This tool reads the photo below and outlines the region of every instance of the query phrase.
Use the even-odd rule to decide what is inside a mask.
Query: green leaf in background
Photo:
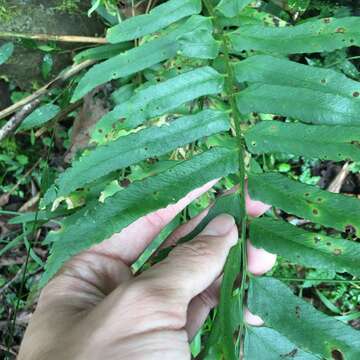
[[[244,358],[251,360],[276,360],[283,359],[306,360],[321,360],[321,357],[309,353],[299,348],[287,338],[275,330],[265,327],[254,327],[248,326],[246,329],[244,347]]]
[[[0,46],[0,65],[4,64],[11,56],[12,55],[14,50],[14,46],[13,43],[9,42],[10,43],[5,43],[4,45]]]
[[[292,10],[297,11],[303,12],[308,8],[310,4],[310,0],[287,0],[289,8]]]
[[[148,34],[154,33],[183,18],[192,15],[201,13],[201,0],[170,0],[152,9],[150,13],[131,17],[108,30],[107,35],[107,40],[111,43],[117,43],[136,39]]]
[[[55,117],[60,111],[61,110],[59,106],[50,103],[40,107],[33,111],[30,115],[26,117],[20,126],[18,130],[27,130],[35,127],[39,127],[43,125]]]
[[[182,162],[167,170],[155,176],[151,176],[139,182],[135,182],[125,189],[106,199],[104,203],[93,204],[80,210],[72,216],[67,217],[63,222],[61,230],[49,233],[46,241],[54,242],[51,254],[46,266],[46,271],[41,281],[41,286],[45,285],[50,278],[60,269],[64,262],[74,255],[94,244],[98,243],[127,226],[140,217],[178,201],[193,189],[198,187],[211,180],[236,172],[238,163],[237,152],[223,148],[215,148],[194,157],[190,160]],[[77,236],[73,237],[76,232]]]
[[[143,70],[170,58],[176,55],[180,49],[179,44],[176,40],[179,36],[197,29],[203,29],[211,32],[212,24],[210,19],[200,16],[195,15],[190,17],[187,21],[183,23],[167,34],[136,47],[127,51],[91,68],[80,81],[73,94],[72,102],[77,101],[94,88],[107,82],[116,79],[130,75]]]
[[[177,54],[192,58],[207,59],[214,59],[218,55],[219,49],[219,42],[215,41],[211,34],[207,30],[199,29],[180,36],[177,40],[179,44],[179,50]]]
[[[106,145],[100,146],[73,163],[71,168],[69,168],[59,176],[55,183],[44,196],[43,200],[44,206],[53,201],[58,197],[66,196],[73,191],[84,186],[105,175],[114,171],[131,165],[143,160],[165,154],[170,151],[209,135],[228,130],[230,126],[228,115],[220,111],[210,110],[205,110],[195,115],[182,117],[160,127],[151,127],[130,135],[122,137]]]
[[[293,117],[308,123],[331,125],[338,125],[351,126],[360,124],[360,119],[358,115],[360,111],[360,97],[357,96],[357,91],[352,99],[339,95],[335,95],[307,89],[287,86],[269,85],[255,84],[242,91],[236,96],[236,100],[239,111],[243,114],[254,112],[258,112]]]
[[[215,9],[217,10],[225,16],[228,17],[234,17],[240,13],[245,7],[253,1],[254,0],[221,0]]]
[[[316,91],[320,93],[332,94],[338,96],[342,96],[358,102],[360,101],[357,97],[360,96],[360,83],[351,79],[336,71],[318,67],[300,64],[289,60],[267,55],[255,55],[244,60],[233,64],[235,76],[238,82],[261,83],[259,84],[277,85],[302,89],[307,89]]]
[[[111,25],[115,25],[115,24],[119,23],[120,17],[119,11],[117,7],[112,2],[110,3],[107,1],[106,3],[112,7],[106,6],[103,2],[103,0],[91,0],[92,7],[90,8],[88,12],[88,16],[90,16],[92,11],[94,11],[108,23]]]
[[[289,179],[285,176],[275,173],[262,173],[260,174],[250,174],[249,179],[249,193],[252,198],[280,208],[287,212],[311,221],[343,231],[353,229],[355,233],[360,234],[360,201],[356,198],[328,192],[320,189],[315,186],[307,185]]]
[[[244,26],[228,35],[232,46],[232,52],[236,53],[240,53],[245,50],[250,50],[266,52],[270,52],[274,54],[285,54],[308,53],[330,51],[351,46],[360,46],[360,17],[355,17],[333,18],[327,18],[310,20],[298,25],[277,28],[273,27],[259,25],[249,26]]]
[[[74,56],[73,60],[77,63],[80,63],[86,60],[104,60],[115,56],[120,54],[120,53],[129,49],[134,45],[130,42],[125,42],[125,43],[105,45],[97,46],[83,51]]]
[[[327,126],[307,125],[299,123],[286,123],[275,121],[262,121],[245,133],[245,138],[248,149],[253,153],[257,154],[266,153],[283,153],[317,159],[340,161],[341,160],[347,160],[360,161],[360,152],[358,142],[360,138],[360,127]]]
[[[122,86],[116,90],[111,94],[111,100],[117,105],[118,105],[128,100],[134,95],[136,87],[136,85],[132,83],[130,83]]]
[[[121,129],[131,129],[137,127],[145,121],[164,114],[175,109],[182,104],[205,95],[209,95],[219,93],[223,89],[224,77],[213,69],[209,67],[202,67],[182,74],[158,84],[150,86],[138,91],[127,101],[117,106],[99,121],[92,132],[92,139],[100,143],[106,142],[106,135],[113,129],[113,125],[117,123]],[[120,122],[119,119],[125,119]]]
[[[338,272],[348,272],[355,276],[360,276],[360,244],[350,240],[336,239],[319,233],[309,232],[296,227],[286,222],[267,218],[260,218],[251,220],[250,229],[250,238],[252,243],[255,247],[262,248],[272,253],[276,253],[294,263],[303,265],[309,267],[313,267],[321,269],[334,270]]]
[[[48,79],[53,67],[53,59],[51,54],[49,53],[48,53],[44,55],[41,66],[41,72],[44,79]]]
[[[269,277],[252,277],[250,283],[248,297],[248,305],[251,312],[259,316],[264,320],[266,325],[270,327],[289,339],[298,348],[315,355],[329,359],[335,359],[334,354],[342,354],[341,359],[352,360],[356,360],[360,358],[360,339],[359,332],[347,325],[316,310],[312,305],[292,294],[291,290],[284,284],[280,281]]]

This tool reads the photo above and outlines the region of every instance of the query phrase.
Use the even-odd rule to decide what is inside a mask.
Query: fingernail
[[[233,217],[227,214],[223,214],[218,216],[210,222],[202,232],[202,235],[204,235],[219,236],[228,234],[233,228],[235,223],[235,221]]]
[[[264,321],[258,316],[251,313],[247,307],[246,306],[244,313],[244,317],[247,324],[254,326],[260,326],[264,325]]]

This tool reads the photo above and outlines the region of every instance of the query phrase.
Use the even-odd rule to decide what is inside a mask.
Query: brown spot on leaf
[[[300,319],[301,311],[300,306],[297,305],[295,308],[295,315],[297,319]]]
[[[341,351],[337,349],[333,349],[331,352],[331,355],[334,360],[344,360],[344,357]]]
[[[312,211],[313,215],[318,215],[319,213],[318,209],[313,209]]]
[[[326,244],[327,246],[331,246],[333,244],[331,242],[327,242]]]
[[[299,349],[295,348],[288,353],[280,355],[281,358],[294,358],[296,355],[298,351],[298,350]]]
[[[336,255],[337,256],[342,254],[342,250],[338,248],[334,249],[334,253],[333,251],[334,255]]]
[[[325,23],[330,23],[331,21],[331,19],[329,18],[324,18],[323,21]]]
[[[353,92],[352,96],[355,97],[359,97],[360,96],[360,92],[356,91],[354,92]]]
[[[323,84],[325,84],[327,82],[326,79],[321,79],[320,83],[321,82]]]

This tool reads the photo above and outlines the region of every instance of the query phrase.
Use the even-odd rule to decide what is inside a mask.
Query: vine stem
[[[326,283],[335,283],[333,284],[344,283],[350,284],[352,283],[359,284],[360,282],[360,280],[350,280],[330,279],[313,278],[305,279],[297,278],[277,277],[275,278],[282,281],[295,282],[315,281],[320,281]]]
[[[239,216],[241,220],[240,229],[240,235],[238,244],[241,249],[240,267],[241,277],[241,282],[239,296],[239,302],[240,306],[239,310],[240,326],[239,336],[242,336],[244,329],[244,323],[243,304],[245,295],[247,275],[247,260],[246,237],[247,219],[245,199],[245,164],[244,160],[245,156],[245,151],[244,140],[240,124],[242,118],[237,108],[235,98],[235,85],[233,69],[230,62],[229,47],[229,42],[227,36],[223,32],[222,28],[218,25],[216,13],[215,13],[212,5],[209,0],[203,0],[205,6],[213,20],[215,28],[218,32],[223,45],[223,51],[227,75],[225,82],[225,92],[229,102],[234,123],[236,137],[238,142],[239,156],[239,165],[238,170],[240,199],[240,212]]]
[[[41,34],[31,34],[11,32],[0,32],[0,38],[6,39],[10,38],[21,39],[26,39],[42,41],[66,42],[69,43],[85,43],[102,44],[106,44],[108,43],[106,38],[98,37],[92,37],[72,35],[63,35]]]

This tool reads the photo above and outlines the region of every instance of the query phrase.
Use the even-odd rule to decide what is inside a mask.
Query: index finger
[[[165,208],[156,211],[140,218],[125,228],[119,233],[115,234],[110,238],[95,246],[92,249],[99,253],[112,257],[116,257],[130,266],[141,254],[151,242],[161,231],[166,225],[172,221],[175,217],[179,213],[194,200],[206,192],[217,183],[218,179],[214,179],[201,187],[192,191],[176,203],[170,205]]]

